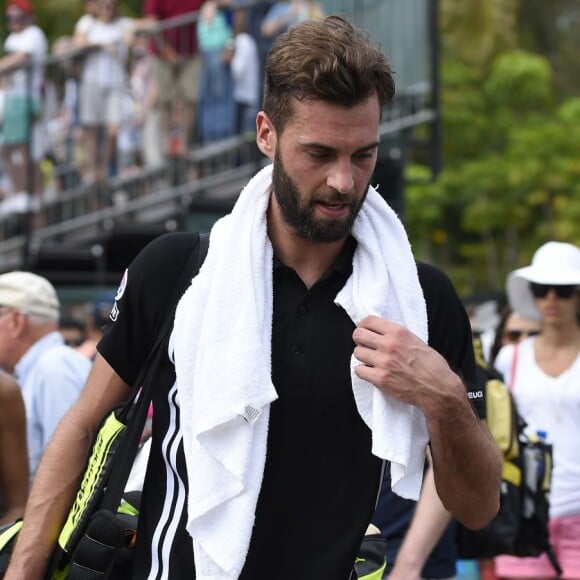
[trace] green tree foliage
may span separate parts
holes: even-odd
[[[552,97],[551,76],[551,69],[549,63],[545,58],[519,50],[507,52],[499,55],[494,61],[489,74],[484,84],[484,92],[492,104],[514,110],[527,111],[531,109],[540,108],[549,103]]]
[[[444,149],[444,169],[435,183],[415,179],[425,170],[415,166],[408,167],[409,184],[406,193],[406,217],[417,254],[445,266],[463,295],[503,289],[506,273],[528,261],[537,247],[550,238],[580,244],[580,182],[580,98],[569,98],[558,92],[552,61],[544,55],[526,50],[517,45],[516,4],[510,0],[470,0],[464,3],[443,0],[442,110]],[[471,10],[485,16],[478,31]],[[464,44],[469,37],[471,46]]]
[[[517,0],[463,0],[459,2],[455,0],[440,0],[440,6],[442,27],[448,34],[444,39],[452,45],[462,61],[481,66],[489,62],[500,51],[515,46],[516,40],[515,27],[518,4]]]
[[[578,94],[578,80],[580,76],[580,36],[578,32],[580,28],[580,3],[576,0],[528,0],[520,2],[519,15],[519,32],[520,44],[522,48],[543,54],[549,59],[554,73],[554,81],[556,92],[566,97],[571,97]]]

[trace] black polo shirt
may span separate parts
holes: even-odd
[[[277,261],[274,265],[274,298],[272,340],[272,375],[279,397],[271,406],[267,457],[252,539],[241,579],[306,580],[347,580],[377,498],[381,462],[371,454],[371,434],[356,410],[350,379],[353,322],[333,300],[351,273],[355,241],[350,239],[334,265],[308,290],[294,271]],[[135,578],[147,578],[149,569],[162,570],[153,577],[189,580],[195,577],[191,541],[185,530],[187,479],[180,430],[180,419],[173,367],[168,358],[158,368],[159,383],[154,395],[153,441],[142,506]],[[131,383],[151,346],[161,320],[175,307],[168,300],[194,243],[190,234],[173,234],[163,236],[148,246],[129,267],[123,296],[117,302],[118,317],[99,345],[99,351],[124,380]],[[419,265],[420,278],[427,300],[434,345],[464,377],[471,377],[473,360],[468,319],[448,279],[435,268]]]
[[[351,239],[335,263],[325,275],[308,290],[295,271],[276,260],[274,266],[274,296],[272,350],[273,382],[280,397],[271,405],[268,450],[264,480],[257,507],[257,521],[266,525],[256,526],[253,540],[263,549],[251,551],[246,566],[251,566],[255,559],[268,560],[270,570],[285,570],[275,578],[347,579],[372,513],[380,476],[381,462],[371,454],[371,433],[356,410],[350,376],[350,360],[354,346],[352,339],[354,324],[342,308],[334,304],[334,299],[352,271],[352,256],[356,243]],[[248,574],[243,579],[259,578]]]

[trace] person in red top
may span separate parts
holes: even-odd
[[[176,155],[183,153],[194,131],[199,77],[201,66],[197,43],[196,20],[185,24],[177,24],[155,35],[150,47],[154,55],[153,72],[158,89],[158,106],[160,110],[165,153]],[[140,24],[144,27],[198,11],[206,0],[145,0],[144,19]],[[180,131],[176,139],[171,139],[174,129]]]

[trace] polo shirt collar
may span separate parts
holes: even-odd
[[[325,277],[329,276],[332,273],[336,273],[343,276],[344,278],[348,278],[352,272],[352,266],[353,258],[357,243],[355,239],[350,235],[349,235],[340,253],[334,262],[324,276]],[[274,253],[273,262],[273,268],[275,271],[286,266]]]

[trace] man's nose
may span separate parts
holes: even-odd
[[[354,178],[352,168],[350,162],[345,161],[343,162],[339,162],[334,165],[327,179],[327,185],[342,194],[349,194],[353,192],[354,188]]]

